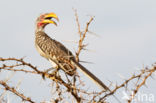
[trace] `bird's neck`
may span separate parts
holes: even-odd
[[[35,33],[36,35],[37,33],[38,32],[44,32],[44,28],[36,28]]]
[[[44,27],[45,29],[46,24],[42,24],[38,23],[37,22],[36,27],[35,33],[40,32],[44,32]]]

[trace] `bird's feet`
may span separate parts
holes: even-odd
[[[60,69],[56,68],[51,67],[51,68],[44,70],[44,74],[48,74],[46,73],[53,75],[57,75],[57,74],[59,70]],[[42,75],[42,78],[45,79],[45,75]]]

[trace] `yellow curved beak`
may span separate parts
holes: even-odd
[[[51,20],[51,18],[53,18],[57,20],[59,23],[59,20],[56,14],[54,13],[49,13],[47,14],[46,14],[44,18],[46,18],[41,22],[44,23],[49,23],[53,24],[57,26],[57,23],[55,21]],[[49,18],[49,19],[45,19],[48,18]]]

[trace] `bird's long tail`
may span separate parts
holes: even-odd
[[[99,79],[93,74],[83,66],[79,63],[75,61],[72,61],[73,64],[87,76],[99,86],[106,91],[112,92],[111,91],[100,79]],[[119,99],[115,96],[113,95],[114,98],[120,103],[121,103]]]
[[[87,76],[92,80],[99,86],[103,89],[107,91],[110,91],[110,89],[99,79],[93,74],[83,66],[79,63],[74,61],[72,61],[73,64]]]

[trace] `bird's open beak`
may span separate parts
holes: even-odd
[[[59,23],[59,20],[56,14],[54,13],[48,13],[50,14],[46,14],[44,18],[46,18],[41,22],[44,23],[49,23],[53,24],[57,26],[57,23],[51,19],[53,18],[57,20]]]

